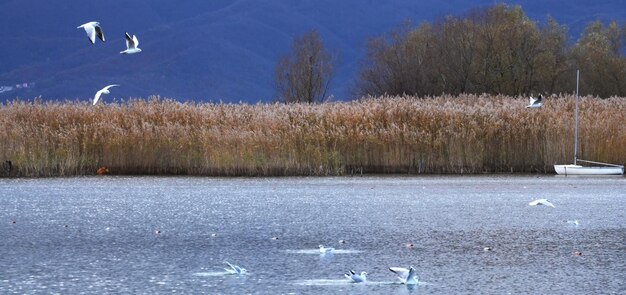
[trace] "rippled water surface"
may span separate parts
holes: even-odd
[[[493,176],[306,178],[97,177],[53,179],[0,179],[0,294],[158,293],[209,294],[327,294],[340,293],[363,294],[450,294],[454,293],[539,294],[626,294],[626,177]],[[398,284],[390,266],[411,267],[417,268],[420,284],[410,287]],[[350,269],[368,272],[367,284],[350,284],[342,275]],[[246,276],[224,275],[224,260],[248,269]],[[537,198],[547,198],[557,207],[529,206],[527,202]],[[319,255],[318,244],[340,250],[333,254]],[[579,220],[577,226],[566,221]]]

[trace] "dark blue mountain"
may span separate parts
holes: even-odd
[[[293,38],[306,31],[317,28],[329,49],[336,53],[335,75],[330,91],[336,99],[348,99],[368,38],[386,33],[406,20],[416,23],[435,20],[446,15],[460,15],[474,8],[493,5],[495,1],[431,0],[401,0],[387,1],[365,0],[132,0],[85,1],[73,0],[54,1],[45,0],[3,0],[0,6],[0,101],[17,97],[30,98],[41,96],[45,99],[89,99],[99,89],[108,84],[122,84],[104,99],[142,97],[155,94],[180,100],[246,102],[269,101],[275,98],[274,71],[276,59],[289,51]],[[599,19],[623,21],[626,17],[623,1],[563,0],[528,1],[504,1],[520,5],[529,16],[541,23],[550,15],[569,27],[572,40],[576,40],[587,22]],[[107,41],[90,44],[83,30],[75,27],[89,21],[98,21],[102,24]],[[138,36],[143,53],[127,56],[118,53],[125,48],[124,35],[125,31]]]

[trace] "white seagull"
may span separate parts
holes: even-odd
[[[402,284],[410,285],[414,285],[418,283],[418,280],[416,275],[416,271],[412,266],[408,269],[399,267],[390,267],[389,270],[395,273]]]
[[[139,42],[136,36],[134,34],[131,39],[131,37],[126,31],[125,35],[126,41],[126,45],[127,49],[119,53],[124,54],[133,54],[138,53],[142,51],[141,49],[137,47],[139,44]]]
[[[577,227],[579,226],[579,221],[577,220],[567,220],[566,223],[571,224]]]
[[[99,22],[93,21],[89,22],[77,27],[78,28],[83,28],[86,32],[89,39],[92,44],[95,44],[96,38],[96,34],[98,38],[104,42],[105,40],[103,32]]]
[[[349,279],[354,283],[365,283],[367,279],[366,277],[367,273],[366,272],[362,272],[360,275],[356,274],[357,273],[352,270],[349,271],[351,272],[344,274],[345,277]]]
[[[109,88],[118,86],[120,85],[114,84],[110,85],[109,85],[96,92],[95,97],[94,95],[93,104],[91,105],[96,105],[96,104],[99,100],[102,94],[108,94],[110,93]]]
[[[540,205],[544,205],[549,206],[555,208],[555,206],[550,202],[546,199],[537,199],[539,200],[535,200],[529,203],[529,205],[533,206]]]
[[[245,275],[247,272],[247,270],[236,265],[230,264],[230,263],[225,261],[224,263],[225,263],[231,268],[223,268],[230,274]]]
[[[529,98],[529,105],[525,107],[527,108],[538,108],[542,106],[542,97],[541,93],[538,98],[533,98],[531,95]]]
[[[334,248],[330,247],[324,247],[323,245],[319,245],[319,249],[321,254],[332,253],[330,252],[334,251]]]

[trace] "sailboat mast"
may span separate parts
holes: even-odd
[[[575,120],[574,141],[574,165],[577,165],[577,152],[578,132],[578,123],[579,119],[578,115],[579,111],[578,99],[579,93],[579,70],[577,70],[576,88],[576,92],[575,113]]]

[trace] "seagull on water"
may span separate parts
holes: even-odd
[[[334,251],[334,248],[330,247],[324,247],[323,245],[319,245],[319,249],[321,254],[332,253],[330,252]]]
[[[390,267],[389,270],[396,274],[401,283],[404,284],[409,285],[413,285],[417,284],[418,280],[416,275],[416,271],[412,266],[408,269],[399,267]]]
[[[92,44],[95,44],[96,39],[96,35],[103,43],[105,40],[103,32],[99,22],[93,21],[92,21],[79,26],[76,28],[83,28],[86,32],[89,39]]]
[[[352,270],[350,270],[349,273],[344,274],[345,277],[349,279],[354,283],[365,283],[367,279],[366,277],[367,273],[366,272],[362,272],[360,275],[356,274],[356,272]]]
[[[104,94],[108,94],[110,93],[109,88],[118,86],[120,85],[114,84],[110,85],[109,85],[96,92],[95,96],[94,97],[92,105],[96,105],[103,93]]]
[[[142,51],[141,49],[137,47],[139,43],[139,42],[136,36],[134,34],[131,39],[131,37],[126,31],[125,35],[126,41],[126,45],[127,49],[123,51],[119,52],[122,54],[133,54],[138,53]]]
[[[540,205],[544,205],[549,206],[555,208],[555,206],[550,202],[546,199],[537,199],[539,200],[535,200],[529,203],[529,205],[533,206]]]
[[[538,108],[542,106],[542,97],[541,93],[538,98],[533,98],[531,95],[529,98],[529,105],[525,107],[527,108]]]
[[[230,263],[225,261],[224,263],[228,265],[231,268],[223,268],[230,274],[245,275],[247,272],[247,270],[236,265],[230,264]]]
[[[579,221],[577,220],[567,220],[566,223],[571,224],[577,227],[579,226]]]

